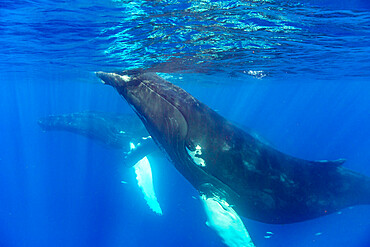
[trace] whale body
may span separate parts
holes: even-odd
[[[105,112],[86,111],[82,112],[78,112],[66,114],[52,115],[39,119],[38,122],[39,126],[45,131],[65,131],[74,133],[85,136],[92,139],[97,140],[112,148],[124,149],[124,151],[129,151],[130,147],[128,143],[132,142],[137,143],[143,137],[147,137],[149,135],[144,126],[134,114],[118,114]]]
[[[344,160],[328,161],[310,161],[297,158],[283,153],[260,141],[234,125],[181,88],[165,80],[154,73],[146,73],[140,70],[113,73],[97,72],[97,76],[106,84],[113,86],[126,100],[130,104],[142,121],[155,142],[166,152],[176,168],[203,196],[221,198],[234,208],[237,213],[245,217],[266,223],[275,224],[283,224],[304,221],[335,212],[343,208],[360,204],[370,204],[370,178],[342,166]]]
[[[119,149],[123,151],[126,154],[124,159],[126,166],[131,166],[135,164],[140,160],[158,149],[149,135],[144,126],[135,114],[119,114],[104,112],[86,111],[57,115],[52,115],[39,119],[38,124],[45,131],[65,131],[77,134],[99,141],[109,147]],[[134,145],[134,150],[132,147]]]

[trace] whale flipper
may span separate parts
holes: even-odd
[[[125,157],[125,166],[133,168],[136,175],[137,184],[141,191],[147,204],[152,211],[159,215],[162,215],[162,210],[156,196],[154,189],[153,183],[151,166],[147,155],[154,151],[155,151],[156,147],[150,136],[142,139],[142,141],[136,144],[130,142],[130,150]]]
[[[150,163],[147,157],[145,155],[145,157],[138,161],[133,167],[134,170],[136,175],[136,179],[141,190],[148,205],[153,211],[154,212],[160,215],[162,215],[162,210],[159,203],[158,202],[154,189],[152,177],[152,173]]]
[[[204,207],[207,216],[207,220],[206,224],[218,234],[222,239],[225,244],[230,247],[255,247],[247,230],[238,214],[235,211],[226,201],[221,199],[217,196],[209,197],[203,194],[200,197]]]

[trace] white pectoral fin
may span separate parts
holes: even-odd
[[[133,167],[135,172],[139,188],[140,187],[146,201],[149,207],[156,213],[160,215],[162,215],[162,210],[157,200],[153,185],[152,174],[150,163],[147,157],[145,155],[145,157],[138,161]]]
[[[232,207],[225,201],[215,196],[207,198],[205,195],[201,195],[201,200],[203,203],[207,216],[207,220],[206,224],[218,234],[222,239],[227,246],[232,247],[255,247],[248,232],[247,231],[242,221],[238,215]]]

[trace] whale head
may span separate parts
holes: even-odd
[[[95,74],[102,80],[104,84],[114,87],[120,95],[124,97],[125,99],[138,115],[140,117],[150,134],[157,139],[161,143],[165,143],[169,145],[175,141],[182,140],[185,138],[188,126],[183,114],[180,110],[181,106],[181,98],[177,94],[183,92],[183,90],[160,77],[156,73],[150,72],[145,72],[142,70],[131,70],[113,73],[99,72]]]

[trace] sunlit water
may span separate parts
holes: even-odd
[[[0,102],[1,110],[0,133],[0,246],[223,246],[222,241],[205,223],[207,218],[197,193],[162,154],[152,157],[153,182],[164,216],[157,216],[148,208],[135,179],[135,172],[124,167],[122,153],[76,135],[62,132],[42,132],[37,123],[38,119],[47,115],[91,110],[124,113],[132,111],[118,94],[111,88],[101,84],[92,72],[100,70],[116,70],[140,67],[163,73],[165,78],[183,88],[227,118],[243,127],[253,129],[280,151],[310,160],[347,158],[346,167],[369,175],[370,150],[370,59],[370,4],[366,1],[220,1],[58,1],[0,1]],[[356,206],[322,218],[291,225],[267,225],[243,218],[244,223],[257,247],[264,246],[368,246],[370,242],[370,206]]]

